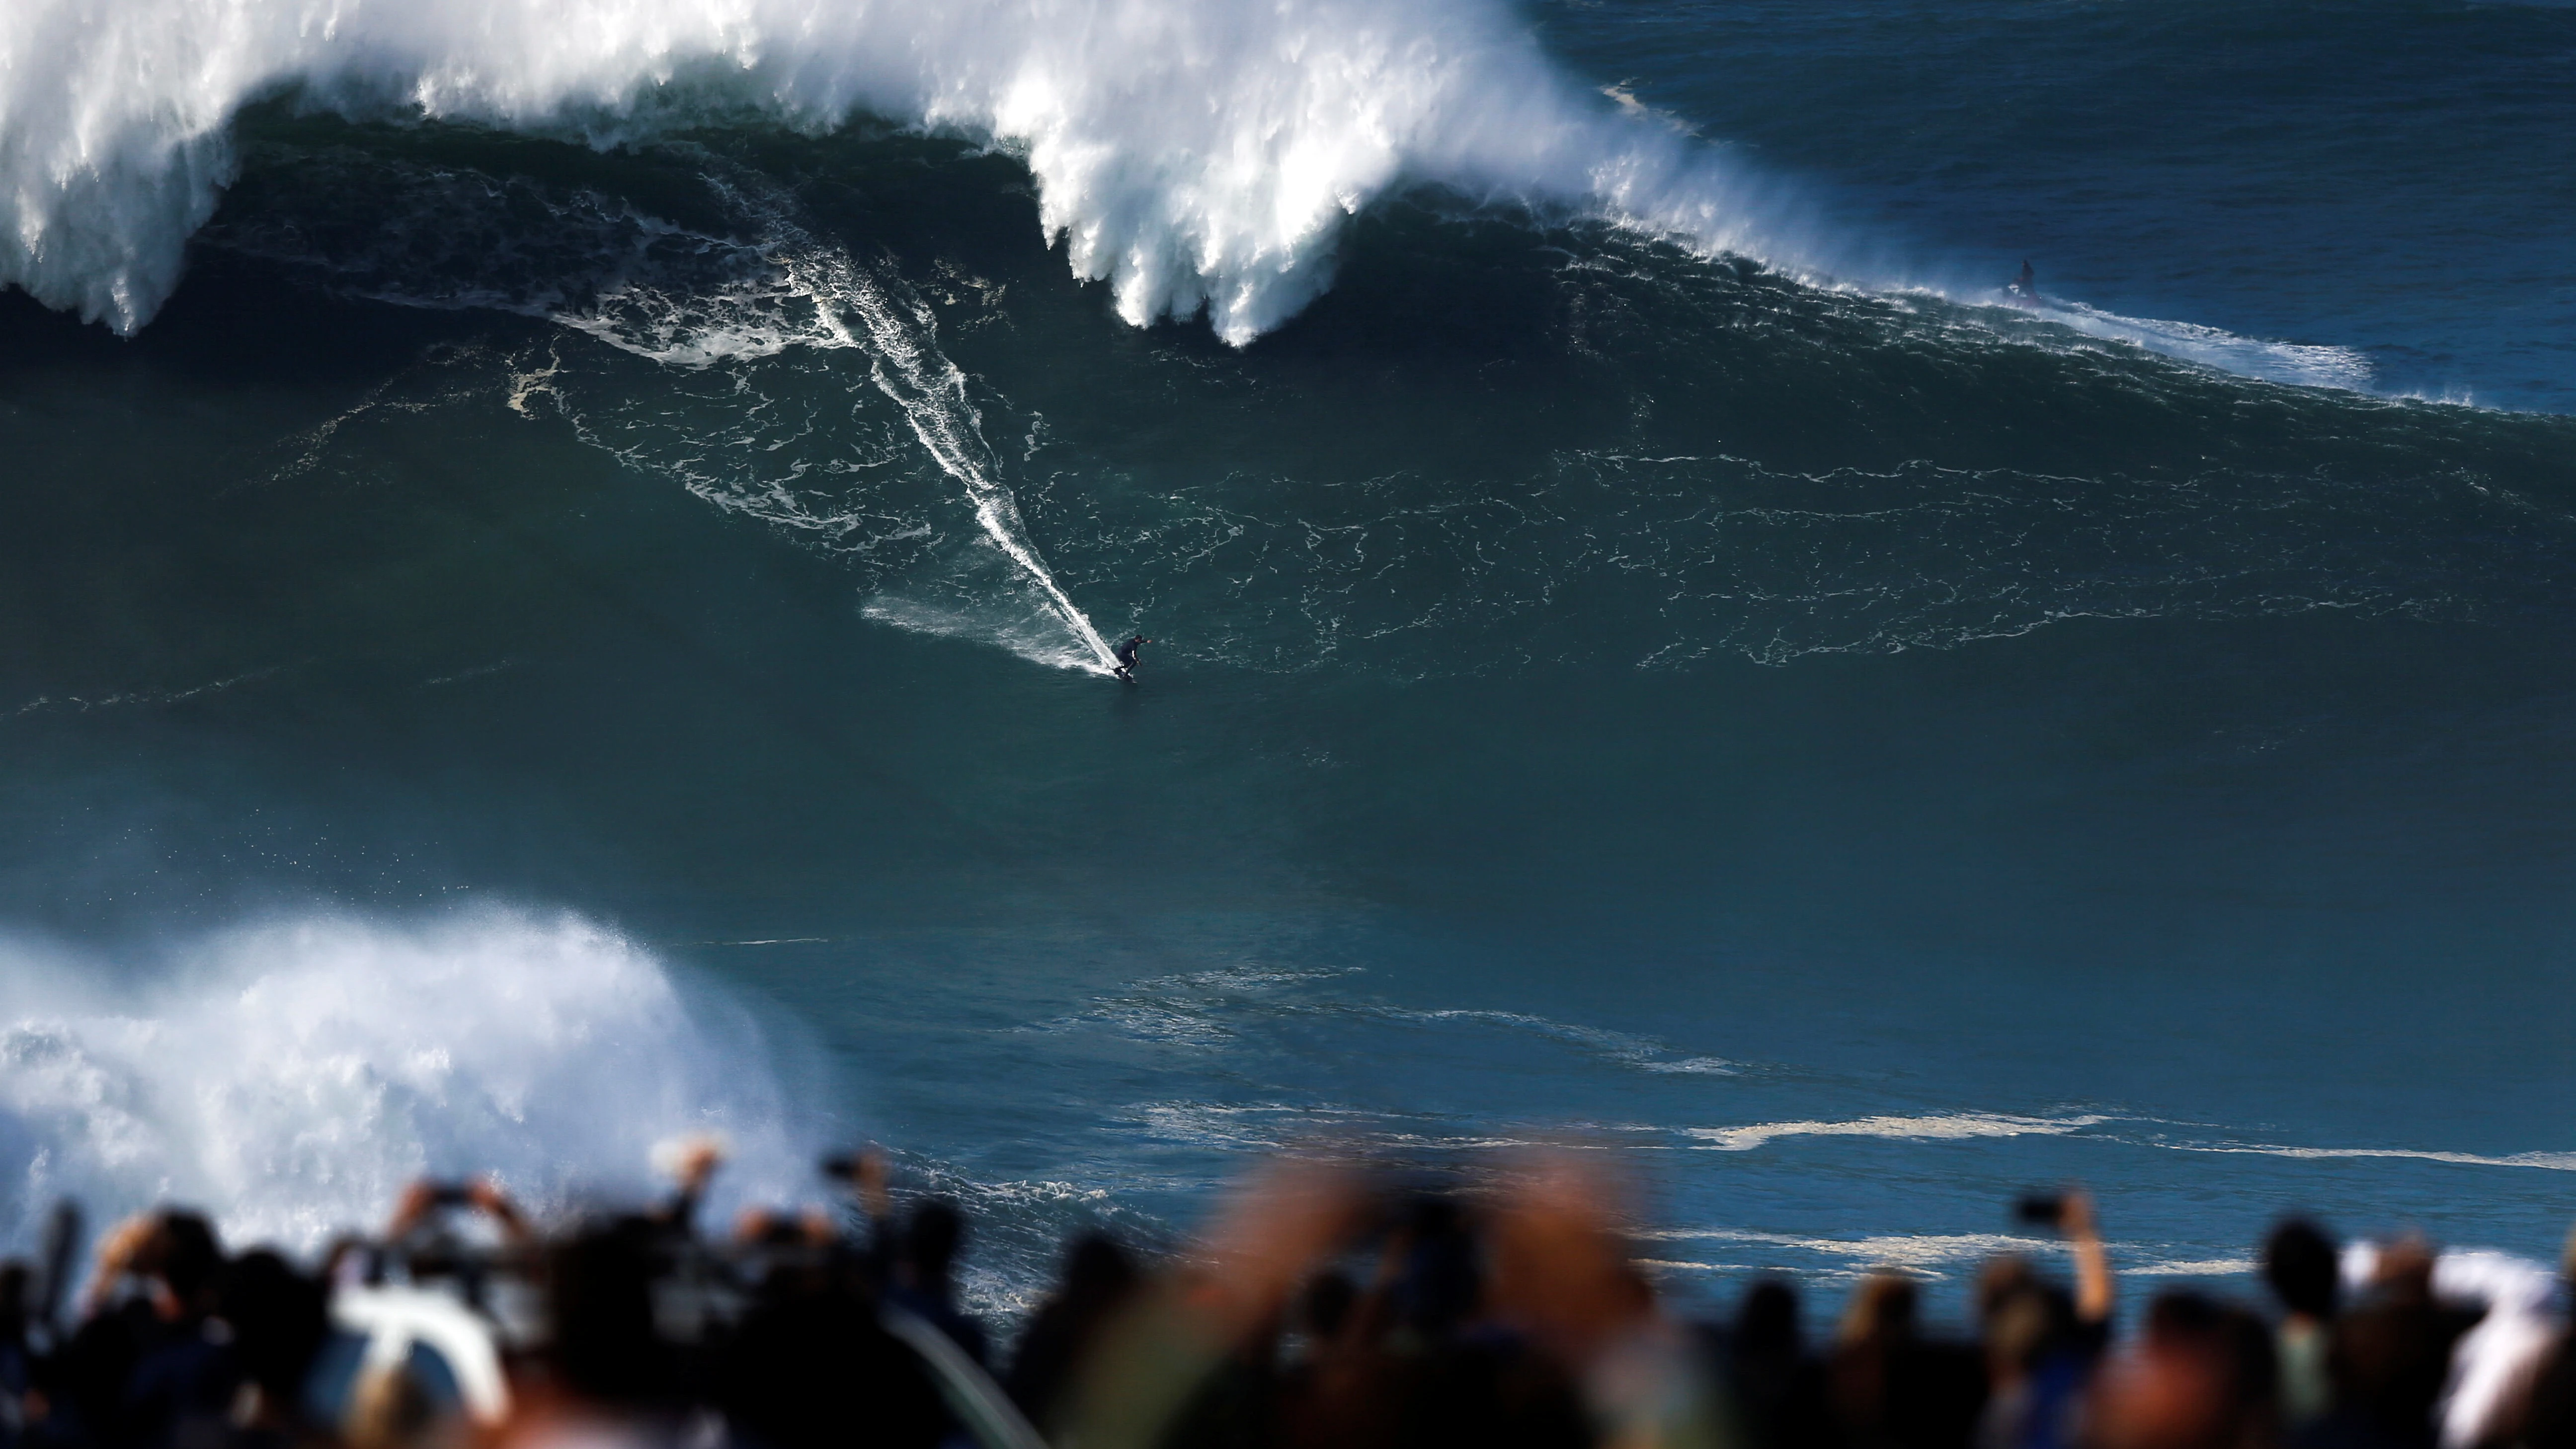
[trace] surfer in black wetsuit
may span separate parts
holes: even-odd
[[[2022,263],[2018,278],[2008,289],[2023,304],[2034,304],[2038,299],[2035,284],[2035,273],[2031,264],[2026,258]]]
[[[1117,663],[1114,673],[1127,683],[1135,683],[1134,671],[1138,665],[1140,645],[1153,642],[1144,636],[1135,635],[1115,647],[1114,653]]]

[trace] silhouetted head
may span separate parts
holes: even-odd
[[[26,1263],[13,1259],[0,1263],[0,1343],[12,1343],[23,1339],[32,1310],[32,1271]]]
[[[216,1313],[232,1328],[234,1346],[243,1368],[273,1404],[291,1407],[297,1402],[304,1379],[329,1330],[327,1293],[319,1282],[299,1274],[276,1252],[259,1248],[233,1261],[219,1275],[215,1289]]]
[[[2393,1249],[2383,1255],[2383,1275],[2363,1302],[2337,1319],[2327,1360],[2337,1403],[2401,1443],[2431,1442],[2433,1410],[2447,1379],[2453,1345],[2465,1324],[2433,1303],[2429,1288],[2429,1254],[2401,1256]],[[2399,1258],[2392,1269],[2385,1260]]]
[[[2274,1227],[2263,1248],[2263,1271],[2266,1283],[2289,1312],[2323,1320],[2335,1316],[2339,1290],[2338,1252],[2331,1238],[2316,1224],[2303,1218],[2289,1218]]]
[[[1454,1201],[1441,1196],[1423,1196],[1408,1205],[1402,1217],[1409,1244],[1403,1271],[1391,1294],[1398,1319],[1423,1333],[1442,1333],[1474,1315],[1482,1301],[1483,1285],[1477,1247],[1462,1211]]]
[[[2064,1287],[2045,1278],[2032,1263],[2016,1254],[1991,1259],[1980,1272],[1977,1294],[1978,1324],[1990,1374],[1999,1383],[2030,1370],[2072,1334],[2075,1324],[2074,1306]]]
[[[1777,1277],[1763,1277],[1749,1287],[1739,1305],[1735,1325],[1735,1342],[1739,1353],[1760,1356],[1783,1356],[1795,1354],[1801,1347],[1800,1305],[1796,1289],[1787,1281]]]
[[[547,1256],[547,1285],[553,1359],[566,1387],[595,1401],[611,1404],[637,1404],[657,1398],[668,1386],[661,1372],[662,1351],[654,1332],[651,1287],[654,1269],[651,1247],[653,1225],[630,1219],[587,1228],[556,1244]]]
[[[1919,1295],[1913,1279],[1890,1272],[1880,1272],[1863,1281],[1855,1291],[1840,1325],[1839,1338],[1844,1344],[1889,1343],[1911,1340],[1915,1333]]]
[[[1348,1275],[1337,1269],[1326,1269],[1318,1274],[1307,1284],[1298,1301],[1297,1322],[1300,1331],[1312,1340],[1321,1341],[1337,1337],[1348,1320],[1358,1298],[1358,1290]]]
[[[1063,1278],[1063,1293],[1068,1299],[1085,1302],[1103,1302],[1119,1298],[1132,1289],[1140,1277],[1132,1256],[1111,1235],[1089,1230],[1075,1240],[1067,1256]]]
[[[967,1232],[964,1216],[953,1204],[941,1199],[929,1199],[916,1205],[907,1220],[901,1246],[901,1261],[917,1287],[927,1291],[944,1287]]]
[[[2101,1449],[2231,1449],[2268,1439],[2277,1381],[2270,1334],[2251,1314],[2186,1289],[2159,1295],[2149,1308],[2141,1338],[2106,1373],[2094,1400],[2094,1439]]]
[[[209,1295],[214,1278],[223,1265],[223,1255],[214,1230],[204,1216],[181,1208],[160,1211],[150,1241],[135,1266],[163,1283],[177,1303],[190,1312],[203,1312],[209,1305]]]
[[[2029,1260],[2017,1254],[2001,1254],[1988,1259],[1979,1269],[1975,1299],[1977,1317],[1981,1324],[1989,1322],[2001,1307],[2018,1295],[2039,1285],[2042,1281],[2037,1270]]]

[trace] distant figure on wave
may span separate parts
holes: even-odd
[[[2016,303],[2027,306],[2036,304],[2039,299],[2035,284],[2035,274],[2031,263],[2025,258],[2016,280],[2008,286],[2007,290]]]
[[[1139,663],[1139,650],[1142,645],[1153,641],[1144,636],[1134,635],[1115,647],[1114,654],[1117,662],[1113,672],[1123,681],[1132,684],[1136,683],[1134,672]]]

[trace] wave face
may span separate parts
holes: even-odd
[[[1295,312],[1328,282],[1337,223],[1402,177],[1594,204],[1728,246],[1745,243],[1745,193],[1665,126],[1613,111],[1563,81],[1504,8],[1481,0],[1224,0],[1183,6],[1144,0],[823,3],[819,0],[602,0],[572,8],[530,0],[415,4],[354,0],[324,9],[278,0],[215,7],[178,0],[26,0],[0,42],[0,280],[128,333],[144,324],[177,285],[185,240],[208,219],[236,164],[227,126],[246,102],[291,88],[304,104],[354,115],[418,115],[581,134],[597,144],[744,111],[823,129],[859,110],[1004,141],[1026,152],[1049,235],[1063,237],[1076,275],[1109,281],[1128,322],[1206,311],[1218,334],[1239,344]]]
[[[721,1133],[735,1154],[722,1185],[728,1198],[775,1198],[802,1183],[818,1139],[810,1106],[773,1042],[741,1011],[683,989],[646,950],[582,918],[494,911],[413,928],[338,917],[296,919],[219,934],[178,948],[114,985],[97,966],[24,944],[0,948],[0,972],[11,1006],[0,1028],[0,1159],[25,1167],[0,1190],[0,1238],[24,1247],[56,1198],[68,1194],[103,1216],[171,1200],[212,1212],[228,1238],[310,1249],[335,1230],[372,1227],[410,1179],[490,1170],[539,1208],[559,1208],[595,1195],[629,1200],[651,1190],[648,1160],[655,1143],[683,1133]]]
[[[246,170],[198,246],[214,290],[246,274],[453,315],[461,336],[498,328],[438,384],[503,397],[514,419],[567,422],[585,443],[845,563],[869,617],[900,629],[987,642],[1062,669],[1100,671],[1103,635],[1185,617],[1187,657],[1283,674],[1357,667],[1414,677],[1566,660],[1674,670],[1728,655],[1764,661],[1961,646],[2086,618],[2247,618],[2327,611],[2486,619],[2560,607],[2564,423],[2278,387],[2156,355],[2181,345],[2101,336],[2035,312],[1809,286],[1743,260],[1713,261],[1605,222],[1456,212],[1417,194],[1386,200],[1347,228],[1337,290],[1250,353],[1181,330],[1139,338],[1086,299],[1030,234],[1025,171],[947,140],[717,129],[609,155],[454,126],[376,127],[261,111],[242,122]],[[2238,372],[2316,363],[2279,348],[2229,359]]]

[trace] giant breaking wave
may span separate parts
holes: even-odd
[[[1653,117],[1616,110],[1562,78],[1503,5],[1484,0],[11,0],[0,55],[0,278],[125,333],[144,325],[178,284],[186,238],[209,218],[234,166],[228,127],[245,104],[280,94],[357,117],[429,116],[581,137],[601,146],[749,107],[773,122],[821,130],[861,111],[984,138],[1022,150],[1040,190],[1042,223],[1081,278],[1110,281],[1120,315],[1134,324],[1204,312],[1220,336],[1239,345],[1290,316],[1326,286],[1338,223],[1391,185],[1433,181],[1479,196],[1572,204],[1714,249],[1776,252],[1789,230],[1751,182]],[[1767,210],[1776,220],[1758,237],[1750,219]]]

